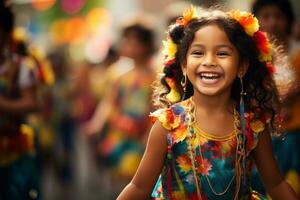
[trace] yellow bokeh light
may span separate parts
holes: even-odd
[[[109,11],[103,8],[98,7],[91,10],[86,16],[86,22],[88,30],[92,33],[96,33],[101,27],[105,26],[109,26],[111,23],[111,15]]]
[[[60,45],[65,43],[66,41],[63,33],[66,26],[67,21],[63,19],[59,19],[59,20],[54,21],[51,26],[50,31],[50,37],[53,43],[57,45]]]

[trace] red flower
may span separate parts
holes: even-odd
[[[255,31],[253,38],[255,42],[257,47],[261,54],[261,60],[263,61],[267,61],[272,59],[271,54],[271,45],[268,40],[266,32],[258,31],[256,33]]]

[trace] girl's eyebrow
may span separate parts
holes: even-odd
[[[219,48],[224,48],[222,47],[229,48],[231,50],[233,50],[234,49],[232,45],[228,44],[219,44],[214,47]],[[191,48],[196,47],[205,48],[205,45],[199,43],[195,43],[191,45]]]
[[[219,44],[221,45],[216,45],[217,48],[223,48],[221,47],[230,48],[228,49],[233,50],[234,49],[232,45],[224,44]]]

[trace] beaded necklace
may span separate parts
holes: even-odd
[[[188,152],[192,165],[193,172],[193,176],[195,181],[198,199],[202,200],[201,193],[201,183],[200,176],[197,175],[198,169],[198,163],[196,157],[196,150],[198,146],[198,152],[200,156],[202,164],[204,160],[201,150],[200,143],[194,148],[192,142],[197,135],[195,131],[194,126],[196,123],[196,107],[192,97],[190,98],[189,103],[187,108],[186,119],[188,127]],[[240,188],[241,178],[242,172],[241,161],[243,157],[244,153],[243,137],[240,130],[239,131],[240,125],[240,121],[238,113],[234,108],[234,125],[236,140],[236,144],[235,167],[235,173],[229,182],[227,186],[224,191],[220,192],[216,192],[216,191],[213,187],[208,175],[204,175],[212,192],[217,196],[221,196],[225,194],[228,190],[232,184],[234,179],[236,179],[236,192],[234,198],[235,200],[238,199]]]

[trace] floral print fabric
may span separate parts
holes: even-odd
[[[193,200],[200,199],[197,194],[196,183],[194,173],[195,165],[197,170],[196,173],[198,177],[201,196],[202,200],[209,199],[217,200],[220,199],[234,199],[236,191],[235,165],[237,141],[235,132],[223,137],[217,137],[208,134],[202,131],[195,125],[189,128],[187,124],[186,115],[187,108],[192,101],[190,99],[174,105],[169,108],[157,110],[149,116],[154,120],[158,119],[162,124],[164,128],[168,131],[167,137],[168,141],[168,146],[166,159],[164,167],[155,187],[152,194],[152,199],[185,200]],[[252,165],[251,151],[256,147],[260,132],[264,131],[264,123],[259,120],[254,121],[251,114],[246,114],[247,140],[246,144],[247,160],[247,185],[240,190],[240,198],[245,199],[264,199],[258,194],[251,190],[249,182],[250,172]],[[191,150],[195,153],[195,159],[191,160],[190,154]],[[188,137],[189,131],[194,132],[193,137]]]

